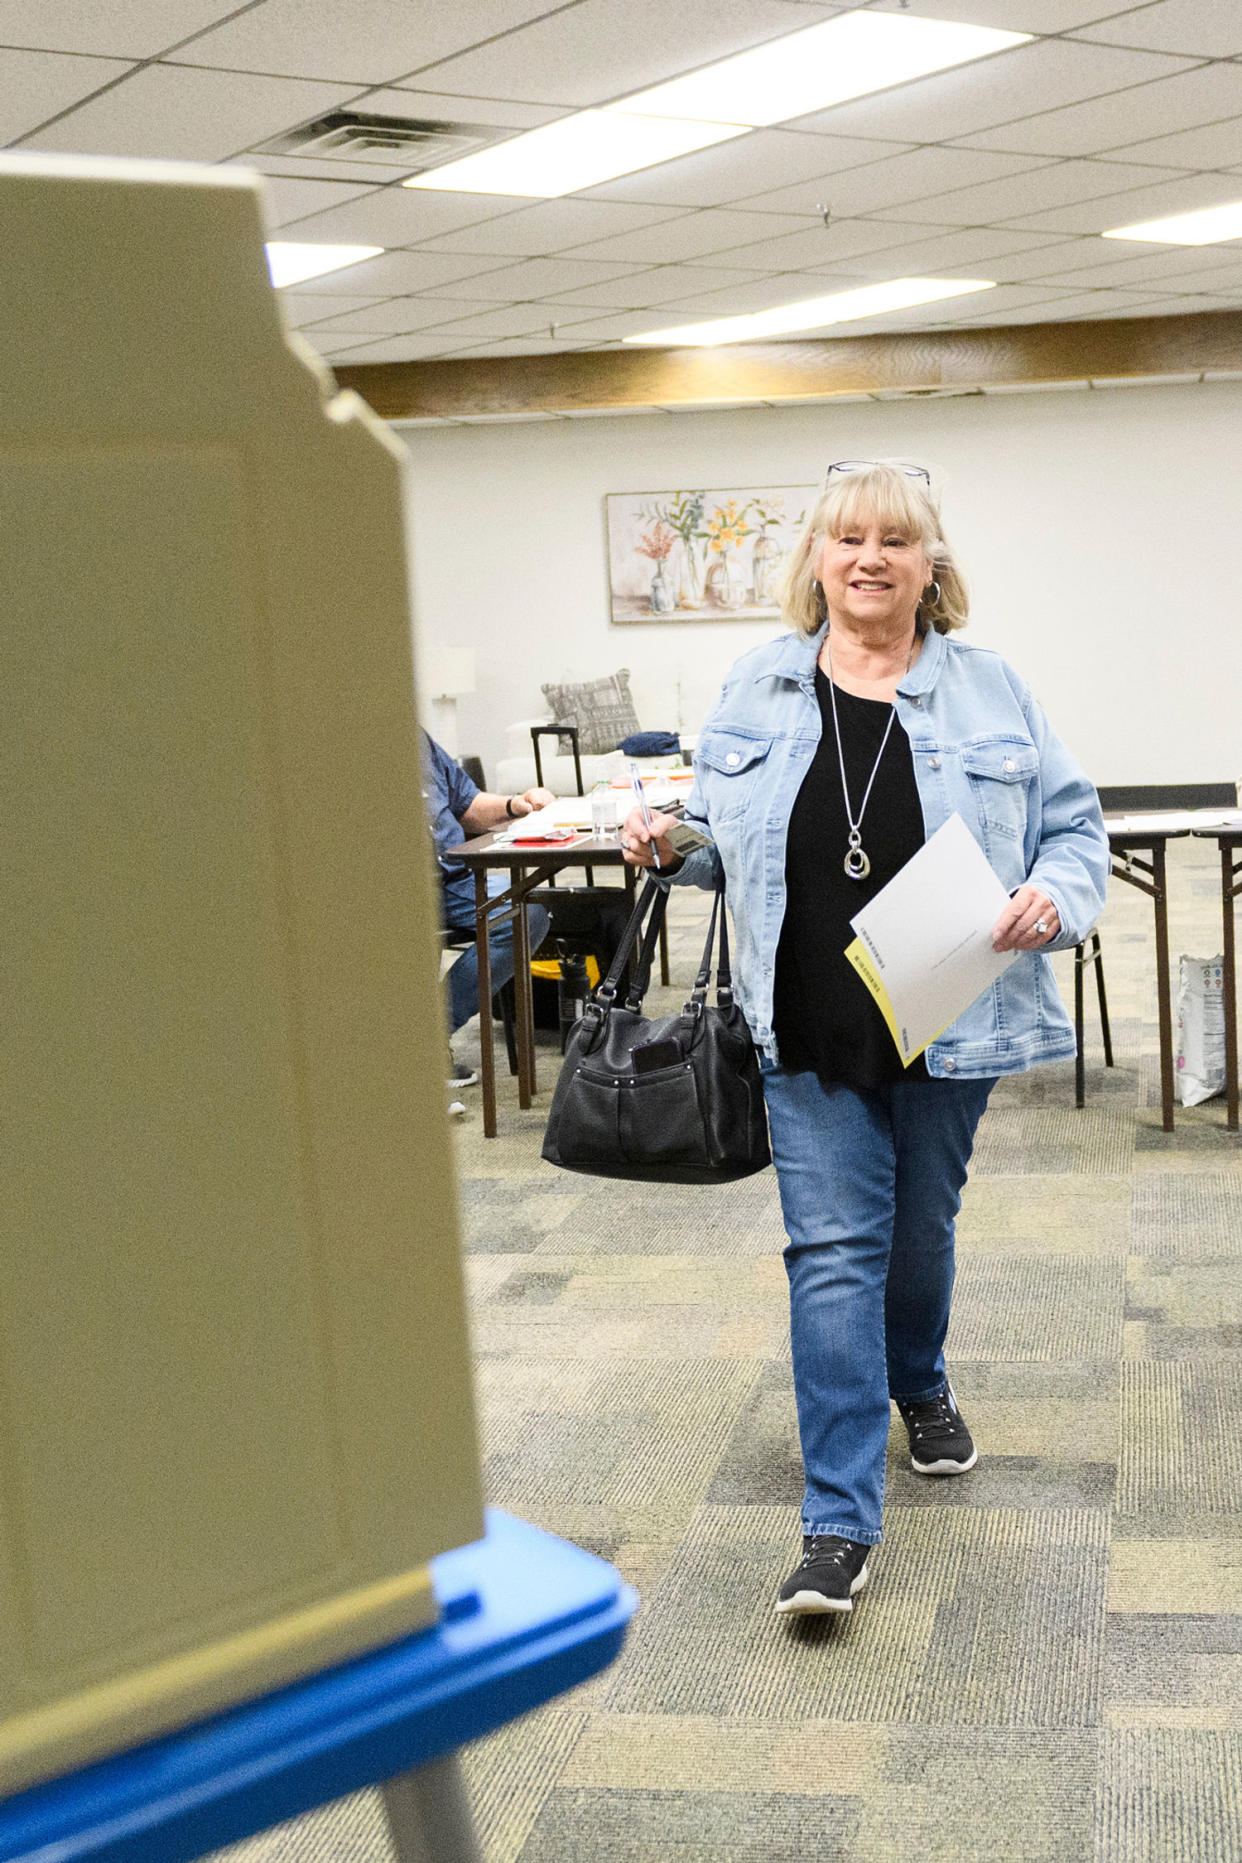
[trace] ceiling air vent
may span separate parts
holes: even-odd
[[[305,159],[362,161],[392,165],[407,174],[430,169],[515,133],[511,129],[436,120],[405,119],[347,110],[338,110],[259,145],[257,152]]]

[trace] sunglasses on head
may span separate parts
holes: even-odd
[[[916,465],[892,461],[862,460],[844,460],[830,464],[827,470],[824,483],[826,488],[834,476],[846,476],[853,473],[867,470],[878,465],[886,465],[910,478],[923,481],[930,489],[931,483],[930,473],[926,469]]]

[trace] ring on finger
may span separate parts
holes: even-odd
[[[1036,920],[1033,928],[1038,935],[1043,936],[1047,934],[1049,929],[1046,921],[1041,917]]]

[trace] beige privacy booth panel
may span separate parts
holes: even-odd
[[[3,894],[0,1378],[0,1790],[48,1775],[397,1636],[433,1617],[427,1559],[483,1532],[445,1101],[433,875],[420,792],[397,441],[285,336],[265,265],[259,183],[234,171],[0,156],[0,884]]]

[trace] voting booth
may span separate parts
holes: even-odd
[[[419,783],[398,441],[284,329],[265,265],[260,182],[237,169],[0,156],[0,707],[0,854],[5,974],[0,1345],[0,1793],[9,1793],[386,1644],[436,1617],[429,1561],[484,1535],[443,1083],[436,902]]]

